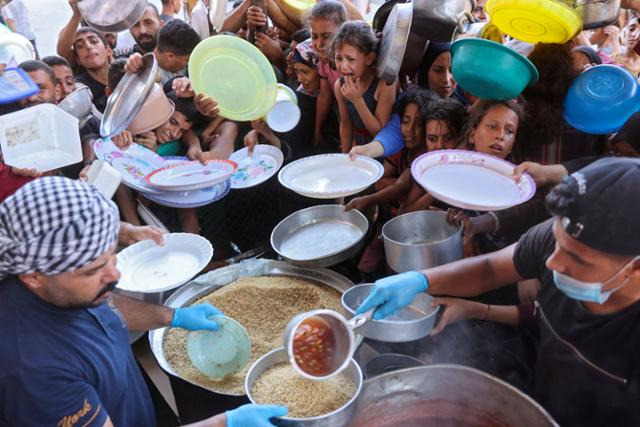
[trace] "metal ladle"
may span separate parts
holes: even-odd
[[[301,376],[313,380],[324,380],[335,376],[347,367],[351,358],[357,347],[358,339],[354,331],[368,322],[371,318],[375,309],[370,310],[349,320],[339,313],[332,310],[320,309],[299,314],[293,317],[286,327],[284,334],[284,347],[288,354],[291,365]],[[320,375],[305,369],[299,364],[294,351],[294,339],[302,324],[312,318],[323,324],[331,335],[334,347],[325,356],[324,362],[329,366],[326,372]]]

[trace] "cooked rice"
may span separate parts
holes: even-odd
[[[346,404],[354,394],[356,386],[350,379],[341,374],[323,381],[315,381],[304,378],[297,374],[289,363],[284,362],[275,365],[267,370],[256,380],[251,391],[251,396],[256,403],[265,404],[280,404],[288,407],[289,411],[286,417],[297,418],[306,418],[324,415],[334,411]]]
[[[201,373],[191,364],[186,351],[186,339],[188,331],[178,328],[169,329],[165,335],[163,346],[165,357],[179,376],[213,391],[228,394],[244,395],[244,381],[249,368],[259,357],[276,348],[282,347],[284,329],[294,315],[314,309],[330,309],[341,312],[340,294],[332,288],[302,279],[280,276],[243,277],[194,302],[193,305],[208,302],[220,309],[224,314],[238,321],[246,328],[252,343],[251,359],[242,371],[228,376],[220,380],[212,379]]]

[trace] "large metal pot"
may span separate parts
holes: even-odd
[[[440,425],[459,426],[549,427],[558,425],[541,405],[517,389],[494,377],[478,370],[458,365],[443,364],[412,368],[386,373],[366,381],[360,397],[356,414],[351,424],[352,427],[380,427]]]
[[[583,22],[583,29],[592,29],[606,26],[612,24],[617,21],[620,12],[621,0],[563,0],[564,3],[576,10]]]
[[[79,0],[77,4],[78,10],[89,26],[101,32],[107,33],[124,31],[128,29],[136,23],[142,16],[147,6],[147,0]]]
[[[295,418],[285,417],[273,419],[273,423],[278,426],[287,427],[342,427],[348,424],[356,410],[359,395],[362,388],[363,376],[360,368],[353,358],[348,365],[342,372],[342,376],[343,374],[356,384],[355,392],[351,399],[344,405],[340,408],[328,414],[310,418]],[[245,382],[245,388],[247,395],[252,403],[256,403],[251,395],[251,390],[256,381],[264,371],[277,364],[282,363],[289,363],[289,357],[285,348],[280,348],[271,351],[257,360],[248,372]]]
[[[453,226],[446,222],[446,212],[426,211],[418,211],[399,216],[391,220],[384,225],[382,231],[387,264],[396,272],[403,272],[424,269],[452,262],[463,258],[462,226]]]
[[[457,27],[460,32],[464,32],[465,25],[474,22],[471,13],[475,6],[475,0],[414,0],[413,20],[412,31],[425,40],[437,42],[450,42]]]

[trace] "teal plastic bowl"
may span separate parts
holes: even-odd
[[[217,315],[210,318],[218,323],[219,327],[217,331],[202,330],[190,332],[187,337],[187,353],[192,364],[202,373],[214,379],[220,379],[229,374],[239,372],[248,363],[251,353],[251,345],[250,338],[245,328],[235,320],[221,315]]]
[[[572,126],[580,131],[592,134],[606,134],[618,131],[630,116],[640,109],[640,87],[633,75],[623,68],[612,65],[599,65],[588,69],[575,79],[569,89],[564,101],[564,119]]]
[[[462,39],[453,43],[451,47],[453,76],[462,89],[482,99],[493,100],[506,100],[514,98],[520,95],[524,88],[537,82],[539,75],[534,65],[525,57],[506,46],[486,39]]]

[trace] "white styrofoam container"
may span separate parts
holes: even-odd
[[[111,199],[115,193],[121,181],[121,175],[119,171],[112,167],[106,162],[103,160],[95,160],[87,172],[88,183],[97,187],[107,198]]]
[[[0,145],[5,164],[19,168],[31,168],[44,172],[80,162],[83,158],[78,125],[78,119],[56,106],[48,103],[34,106],[13,113],[0,116]]]

